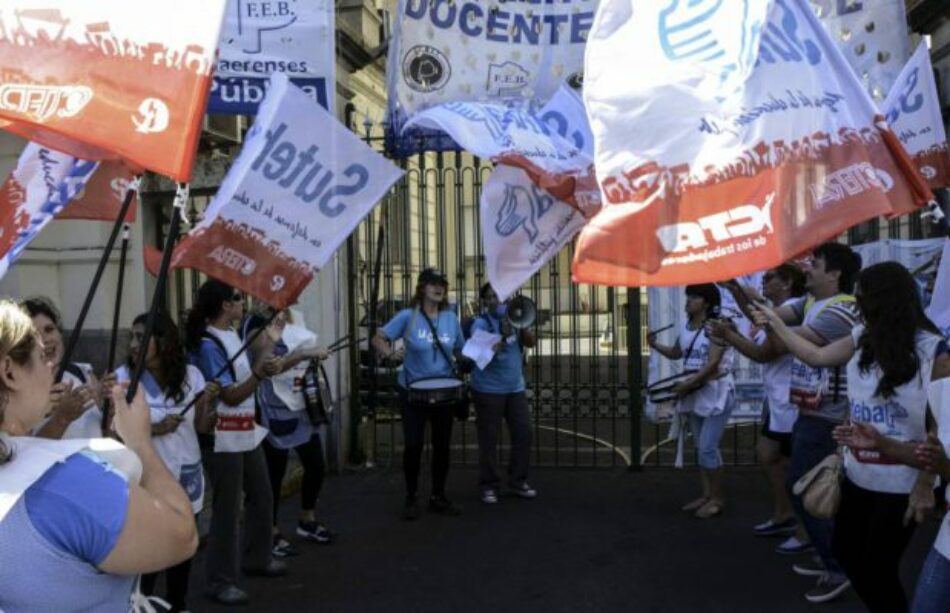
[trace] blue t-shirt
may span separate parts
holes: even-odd
[[[203,338],[198,350],[191,352],[188,356],[189,362],[198,368],[207,381],[217,381],[223,389],[235,383],[230,368],[224,368],[228,361],[228,356],[220,346],[208,338]],[[218,373],[225,369],[219,376]]]
[[[472,389],[478,392],[500,394],[523,392],[525,388],[522,365],[523,363],[522,350],[516,336],[512,336],[507,339],[502,339],[505,345],[493,358],[484,370],[476,368],[472,371],[471,378]],[[501,334],[501,323],[498,319],[484,313],[473,321],[472,331],[481,330],[494,334]]]
[[[35,529],[57,550],[98,567],[116,546],[126,520],[130,486],[124,476],[117,472],[106,462],[89,452],[79,452],[52,467],[37,481],[28,488],[24,495],[27,513]]]
[[[453,365],[447,361],[442,352],[432,342],[432,330],[426,322],[427,316],[421,310],[411,309],[403,309],[382,328],[383,333],[393,341],[405,337],[406,345],[405,358],[398,380],[399,385],[405,388],[408,384],[424,378],[453,376]],[[432,324],[446,353],[452,357],[454,350],[461,350],[464,345],[464,337],[458,319],[451,310],[442,310]],[[406,332],[412,320],[413,329]]]

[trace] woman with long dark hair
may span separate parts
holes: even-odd
[[[263,444],[273,495],[273,554],[277,557],[295,556],[297,551],[281,534],[277,522],[281,488],[291,450],[295,451],[300,459],[304,474],[301,485],[301,507],[299,519],[295,532],[301,538],[320,544],[330,544],[334,535],[316,516],[316,505],[323,483],[325,468],[323,445],[319,428],[314,424],[308,412],[303,382],[310,375],[317,362],[328,357],[326,349],[316,345],[316,336],[301,325],[293,323],[289,309],[275,314],[271,307],[260,304],[245,322],[243,332],[245,339],[270,320],[266,333],[257,334],[250,348],[251,355],[273,355],[279,359],[279,372],[273,377],[262,382],[257,391],[257,399],[261,423],[270,431]]]
[[[459,515],[460,509],[446,497],[445,488],[449,467],[449,456],[453,417],[452,407],[444,403],[429,404],[423,401],[411,401],[410,389],[424,380],[442,379],[447,385],[454,379],[456,371],[453,353],[459,353],[465,343],[458,317],[448,307],[448,281],[444,275],[432,269],[425,269],[420,273],[410,308],[402,310],[377,332],[372,341],[378,354],[387,359],[404,359],[398,382],[398,390],[402,413],[404,448],[403,460],[407,491],[404,515],[407,520],[416,520],[420,514],[417,498],[419,475],[427,421],[432,423],[432,489],[428,507],[431,511],[445,515]]]
[[[197,432],[212,432],[216,418],[214,405],[221,386],[214,382],[207,383],[197,366],[187,365],[177,326],[166,314],[159,312],[156,316],[153,335],[144,356],[145,366],[140,382],[150,409],[151,429],[154,447],[166,466],[188,495],[195,518],[201,510],[204,496],[204,481]],[[166,599],[173,612],[185,611],[191,564],[191,558],[165,570]],[[118,381],[128,381],[137,361],[141,359],[147,314],[141,314],[133,320],[127,363],[116,371]],[[153,595],[159,572],[142,576],[142,592],[147,595]],[[194,406],[183,415],[181,411],[196,399]]]
[[[689,414],[690,426],[698,454],[703,495],[681,507],[684,511],[693,512],[697,518],[709,518],[720,514],[726,506],[722,481],[722,458],[719,448],[721,438],[733,408],[735,387],[732,372],[734,357],[734,351],[711,341],[706,332],[706,323],[711,318],[717,317],[721,302],[719,290],[713,283],[686,286],[686,313],[688,320],[681,328],[677,342],[671,346],[659,344],[654,333],[647,336],[650,347],[669,359],[683,359],[683,370],[694,373],[673,389],[678,396],[678,412]]]
[[[837,442],[847,446],[844,458],[846,478],[842,485],[840,507],[835,520],[832,549],[859,596],[871,611],[892,612],[907,611],[907,601],[898,573],[900,558],[912,535],[915,525],[904,518],[933,503],[932,477],[922,471],[914,453],[916,445],[927,438],[927,391],[931,381],[950,375],[950,354],[938,329],[925,315],[913,277],[897,262],[883,262],[860,271],[854,293],[864,323],[855,327],[851,335],[820,348],[789,330],[775,312],[761,305],[754,314],[758,324],[769,325],[797,358],[814,367],[828,367],[846,364],[851,423],[835,429]],[[866,439],[880,435],[890,443],[879,449],[867,449]]]
[[[50,415],[37,427],[36,435],[44,438],[61,439],[95,438],[102,436],[102,412],[99,406],[100,386],[89,365],[70,362],[64,370],[62,380],[54,384],[51,395]],[[54,368],[59,368],[64,355],[62,318],[59,312],[49,299],[42,297],[32,297],[20,303],[30,316],[43,341],[46,357],[54,363]]]
[[[54,368],[28,315],[14,304],[0,301],[0,467],[0,490],[4,494],[0,503],[0,608],[10,613],[33,611],[129,611],[137,575],[173,566],[194,555],[199,540],[188,497],[160,459],[149,431],[149,411],[141,391],[129,406],[124,386],[113,386],[109,391],[115,411],[114,427],[126,446],[108,440],[49,440],[29,436],[48,410]]]
[[[209,596],[222,604],[246,604],[250,597],[237,586],[241,555],[244,550],[243,568],[246,574],[274,577],[286,574],[286,565],[271,556],[272,497],[266,464],[260,444],[267,431],[256,425],[254,395],[260,381],[276,373],[277,365],[274,359],[263,355],[252,364],[245,353],[238,355],[243,343],[235,330],[244,316],[245,295],[218,280],[208,280],[200,288],[186,324],[186,342],[191,363],[197,366],[206,380],[218,382],[221,389],[213,441],[205,440],[204,454],[213,490],[213,513],[209,538],[206,570]],[[240,517],[242,502],[244,503],[246,548],[241,546]]]

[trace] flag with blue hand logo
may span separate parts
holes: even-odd
[[[595,166],[604,206],[579,234],[573,267],[574,281],[621,286],[664,286],[706,282],[743,275],[779,264],[861,222],[881,215],[896,216],[914,211],[934,196],[841,52],[805,0],[602,0],[590,34],[585,59],[584,99],[595,143]]]

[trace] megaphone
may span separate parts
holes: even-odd
[[[535,303],[527,297],[519,295],[507,301],[498,308],[498,316],[506,318],[511,327],[518,330],[530,327],[535,322],[537,315],[537,308]]]

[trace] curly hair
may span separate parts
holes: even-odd
[[[155,344],[161,371],[160,375],[164,387],[165,397],[180,403],[186,394],[185,385],[187,374],[187,366],[178,328],[172,319],[164,312],[157,312],[152,337]],[[146,324],[148,314],[144,313],[136,317],[133,322],[133,327]],[[135,368],[134,356],[130,355],[127,362],[130,369]],[[147,348],[143,351],[147,355]]]
[[[876,364],[884,372],[875,393],[885,398],[893,396],[897,388],[911,380],[920,370],[920,360],[916,350],[916,335],[920,329],[940,335],[939,330],[925,314],[913,277],[903,265],[891,261],[873,265],[861,271],[857,278],[856,302],[865,322],[865,328],[857,343],[860,354],[858,364],[861,371],[866,373]]]

